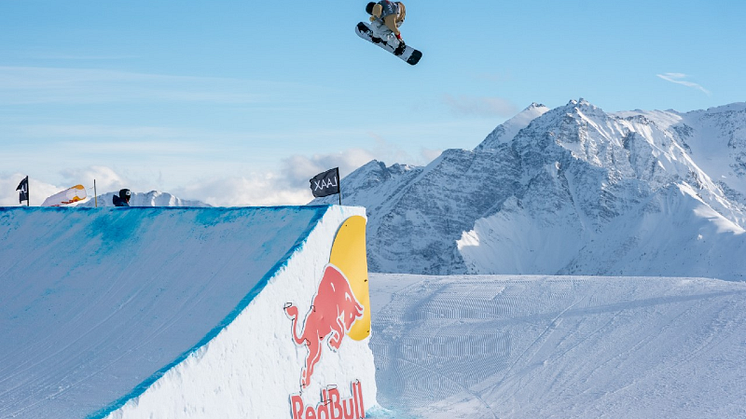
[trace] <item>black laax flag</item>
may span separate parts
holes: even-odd
[[[16,190],[19,191],[19,203],[22,203],[24,201],[28,201],[29,199],[29,191],[28,176],[26,176],[20,183],[18,186]]]
[[[310,179],[310,187],[314,197],[324,197],[326,196],[340,193],[339,180],[339,172],[338,168],[334,168],[322,173],[321,173]]]

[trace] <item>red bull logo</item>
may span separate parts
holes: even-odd
[[[311,308],[302,325],[302,330],[298,333],[298,308],[289,302],[284,308],[286,313],[292,320],[292,331],[293,339],[297,345],[305,345],[309,351],[301,375],[301,385],[303,389],[309,386],[315,365],[319,362],[325,340],[332,351],[337,351],[340,347],[344,337],[356,320],[363,317],[364,307],[358,302],[346,277],[336,266],[330,264],[325,267],[324,273],[316,294],[313,298]]]
[[[329,262],[324,268],[322,277],[311,300],[311,305],[304,319],[300,319],[301,314],[297,306],[291,302],[284,305],[284,311],[292,321],[292,339],[296,345],[305,347],[308,352],[300,374],[301,389],[308,388],[311,383],[315,367],[320,361],[326,345],[333,353],[339,350],[346,335],[354,341],[364,341],[370,334],[370,301],[368,287],[367,258],[365,246],[365,229],[366,219],[361,216],[354,216],[345,220],[338,230],[331,248]],[[305,405],[301,394],[289,395],[293,419],[359,419],[365,417],[362,388],[360,381],[351,376],[351,398],[343,399],[335,385],[322,385],[321,402],[315,406]],[[344,372],[349,366],[339,365]]]
[[[303,401],[300,395],[293,395],[290,397],[291,401],[292,419],[360,419],[365,418],[361,383],[357,381],[351,384],[351,397],[346,399],[342,399],[339,391],[336,387],[332,387],[322,390],[321,395],[321,402],[315,406],[306,406]]]

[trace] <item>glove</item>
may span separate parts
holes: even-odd
[[[370,22],[372,22],[376,21],[377,17],[376,17],[372,15],[369,19],[370,19]]]

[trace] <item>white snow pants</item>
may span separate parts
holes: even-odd
[[[400,42],[396,37],[394,33],[383,22],[379,20],[375,20],[369,24],[373,32],[373,36],[383,39],[387,43],[394,47],[398,46]]]

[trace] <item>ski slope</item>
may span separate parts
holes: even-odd
[[[391,411],[381,417],[442,419],[467,418],[744,418],[746,415],[746,283],[692,278],[471,276],[423,276],[371,274],[374,335],[371,344],[375,357],[379,404]]]

